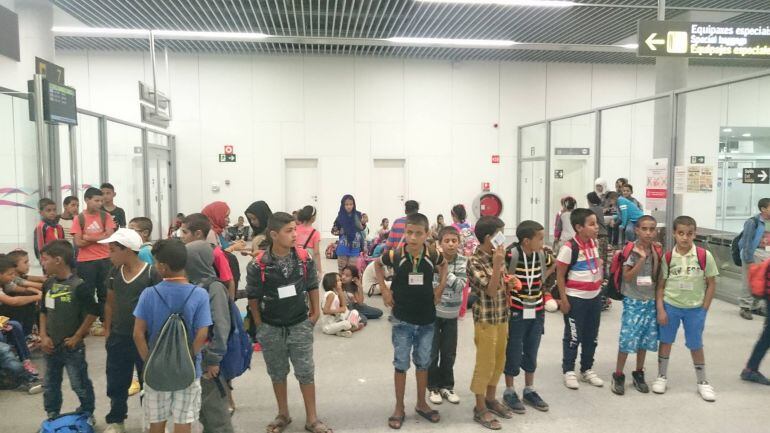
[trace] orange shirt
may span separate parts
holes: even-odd
[[[109,228],[115,230],[116,227],[113,219],[108,213],[105,220],[106,228],[102,224],[102,218],[99,211],[95,214],[90,214],[83,211],[84,221],[84,230],[82,230],[79,221],[79,217],[75,217],[71,229],[72,236],[79,234],[98,235],[103,233]],[[92,243],[87,246],[78,248],[77,257],[77,262],[86,262],[109,258],[109,246],[106,244]]]

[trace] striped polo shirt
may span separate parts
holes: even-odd
[[[600,294],[603,280],[603,263],[599,256],[598,248],[595,241],[592,239],[582,244],[577,238],[573,238],[573,240],[566,242],[561,248],[557,257],[558,262],[569,266],[572,258],[572,251],[573,243],[579,247],[579,251],[576,263],[569,268],[566,280],[566,291],[568,296],[576,297],[584,299],[592,299]]]
[[[400,248],[403,244],[402,240],[404,236],[406,224],[406,216],[398,218],[394,221],[390,230],[388,238],[386,242],[386,249],[390,250]]]

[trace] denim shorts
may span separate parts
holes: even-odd
[[[405,372],[410,368],[410,354],[417,370],[423,371],[429,369],[431,362],[431,354],[434,332],[434,323],[423,325],[417,325],[401,321],[392,316],[389,319],[392,325],[392,342],[394,349],[394,357],[393,364],[396,371]]]
[[[693,308],[679,308],[664,302],[664,308],[668,317],[668,325],[659,327],[659,338],[661,343],[670,344],[674,343],[679,326],[681,321],[684,329],[686,347],[691,350],[698,350],[703,347],[702,336],[705,324],[706,316],[706,310],[701,307]]]
[[[619,351],[625,353],[635,353],[640,350],[653,351],[657,351],[658,335],[658,329],[656,313],[656,305],[654,300],[648,300],[646,301],[634,299],[627,296],[623,300],[623,310],[621,320],[621,326],[619,338]]]

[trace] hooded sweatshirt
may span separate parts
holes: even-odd
[[[186,272],[191,283],[196,284],[206,289],[209,295],[211,314],[213,324],[210,329],[208,342],[202,350],[202,368],[220,364],[227,349],[227,341],[231,327],[229,303],[226,287],[217,279],[213,266],[213,249],[205,240],[197,240],[186,244],[187,253]]]
[[[263,201],[255,201],[245,210],[244,214],[252,229],[253,243],[254,241],[255,246],[265,250],[266,246],[264,242],[267,224],[269,217],[273,214],[267,203]],[[251,220],[248,216],[250,214],[256,216],[259,222],[258,226],[252,224]]]

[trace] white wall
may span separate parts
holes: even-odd
[[[171,53],[169,90],[175,109],[171,131],[177,135],[180,212],[198,211],[207,201],[226,200],[238,215],[251,201],[264,199],[276,210],[283,209],[283,158],[319,158],[322,181],[320,187],[320,229],[328,231],[342,195],[351,192],[364,212],[377,197],[370,197],[372,158],[406,158],[408,170],[408,197],[421,202],[423,211],[432,219],[437,213],[448,214],[451,204],[461,202],[469,206],[485,181],[505,199],[504,219],[513,228],[515,213],[517,125],[651,94],[654,88],[654,70],[651,66],[570,64],[429,61],[425,60],[306,56],[196,55]],[[80,106],[138,122],[137,80],[152,80],[148,55],[139,53],[59,52],[56,59],[67,68],[69,81],[78,88]],[[602,174],[611,181],[620,176],[631,177],[642,197],[645,161],[652,158],[652,104],[612,112],[616,119],[603,125],[602,135],[617,141],[617,146],[603,149]],[[732,70],[692,67],[692,83],[728,75]],[[216,161],[225,144],[235,145],[238,163],[223,164]],[[578,198],[591,188],[590,184],[575,189]],[[161,62],[159,74],[162,91],[166,69]],[[223,187],[220,193],[210,192],[213,181]],[[586,134],[567,131],[575,142]],[[501,154],[500,164],[491,164],[491,155]],[[384,216],[370,215],[372,222]]]

